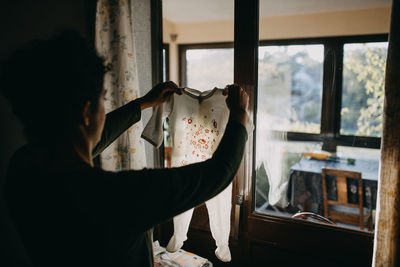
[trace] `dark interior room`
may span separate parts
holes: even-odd
[[[2,1],[0,12],[1,38],[0,51],[0,266],[162,266],[191,267],[244,266],[400,266],[400,0],[78,0]]]

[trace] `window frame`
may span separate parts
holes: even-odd
[[[259,40],[258,47],[265,45],[291,45],[314,44],[324,44],[324,51],[323,74],[320,133],[286,132],[287,141],[322,142],[322,149],[333,152],[335,152],[337,146],[359,147],[364,148],[380,149],[381,138],[376,137],[354,136],[340,135],[340,118],[342,94],[343,44],[370,42],[388,41],[388,34],[377,34],[373,35],[341,36],[318,38],[305,38],[293,39]],[[344,228],[296,219],[289,217],[276,214],[261,213],[256,210],[255,194],[256,186],[256,164],[257,140],[254,136],[252,146],[252,172],[249,178],[251,186],[248,197],[249,197],[247,211],[247,224],[250,229],[249,234],[252,235],[259,232],[266,226],[282,228],[286,228],[285,231],[293,233],[300,229],[306,233],[318,233],[323,232],[328,235],[349,235],[363,239],[372,239],[375,233],[353,229]],[[257,131],[257,114],[258,92],[259,88],[257,83],[254,94],[254,120],[255,128]],[[328,66],[332,66],[332,58],[326,58],[327,48],[335,52],[336,68],[336,72]],[[333,75],[335,75],[335,82],[331,92],[328,89],[331,83]],[[278,242],[286,242],[285,237]],[[270,239],[266,236],[259,239]],[[294,232],[292,228],[299,228]]]
[[[259,40],[259,46],[288,45],[305,45],[320,44],[324,46],[323,80],[322,91],[320,134],[299,132],[287,132],[287,141],[314,141],[323,142],[322,149],[332,152],[336,152],[337,146],[345,146],[380,149],[381,137],[346,135],[340,134],[342,95],[343,55],[343,48],[345,44],[355,43],[376,42],[388,42],[388,34],[376,34],[374,35],[340,36],[331,37],[315,38],[283,39],[269,40]],[[332,69],[332,60],[335,61],[336,66]],[[333,91],[329,91],[333,79]]]
[[[320,134],[299,132],[286,132],[287,141],[314,142],[322,142],[322,149],[332,152],[336,151],[337,146],[341,146],[380,149],[381,138],[377,137],[342,135],[340,133],[340,123],[342,96],[343,48],[345,44],[371,42],[384,42],[388,41],[388,34],[376,34],[372,35],[343,36],[308,38],[261,40],[258,43],[258,47],[268,45],[295,45],[322,44],[324,47],[324,54],[322,88]],[[226,42],[208,43],[182,44],[178,45],[179,57],[179,80],[181,85],[186,86],[186,51],[193,49],[205,49],[234,48],[234,43]],[[252,140],[252,148],[250,153],[252,160],[251,183],[249,215],[250,218],[260,218],[277,220],[281,222],[286,221],[292,221],[292,218],[283,217],[278,215],[261,213],[257,212],[255,208],[254,194],[255,190],[255,165],[257,142],[255,136]],[[258,84],[257,84],[253,97],[252,109],[254,113],[254,121],[255,127],[257,130],[257,110]],[[242,195],[241,191],[242,185],[236,185],[234,189],[234,195]],[[334,59],[332,57],[327,57],[327,50],[333,51]],[[332,60],[336,60],[336,67],[332,68]],[[333,77],[335,79],[334,86],[330,89]],[[257,73],[258,71],[258,61],[257,63]]]

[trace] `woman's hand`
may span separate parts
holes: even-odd
[[[178,87],[174,82],[170,81],[166,82],[160,83],[154,87],[144,96],[138,99],[141,109],[141,110],[161,104],[168,100],[174,93],[181,95],[182,93],[178,88]]]
[[[248,106],[249,98],[247,94],[240,86],[233,84],[234,85],[229,85],[225,87],[223,94],[228,96],[226,100],[227,105],[230,111],[230,119],[236,120],[244,126],[246,126],[247,114],[247,110]]]

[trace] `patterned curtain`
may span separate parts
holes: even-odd
[[[106,60],[106,64],[111,64],[112,68],[105,76],[104,84],[107,91],[105,103],[106,112],[109,112],[121,106],[138,97],[139,87],[134,43],[133,39],[134,35],[134,28],[132,22],[132,15],[131,4],[129,0],[99,0],[97,4],[95,44],[97,52]],[[143,140],[140,137],[143,125],[139,122],[126,131],[101,154],[101,165],[103,169],[113,171],[132,169],[141,169],[145,167],[146,163],[145,153]]]

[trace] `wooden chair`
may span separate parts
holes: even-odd
[[[368,230],[372,231],[372,216],[371,212],[364,214],[363,199],[363,183],[360,172],[347,171],[343,170],[326,168],[322,168],[322,182],[324,206],[324,216],[330,219],[335,222],[339,222],[352,225],[359,225],[361,230],[364,230],[366,221],[367,222]],[[357,180],[358,204],[348,203],[348,187],[347,178],[351,178]],[[327,175],[336,177],[337,200],[332,200],[328,199],[327,183]],[[354,214],[331,209],[330,205],[337,206],[341,206],[353,208],[358,210],[358,214]]]

